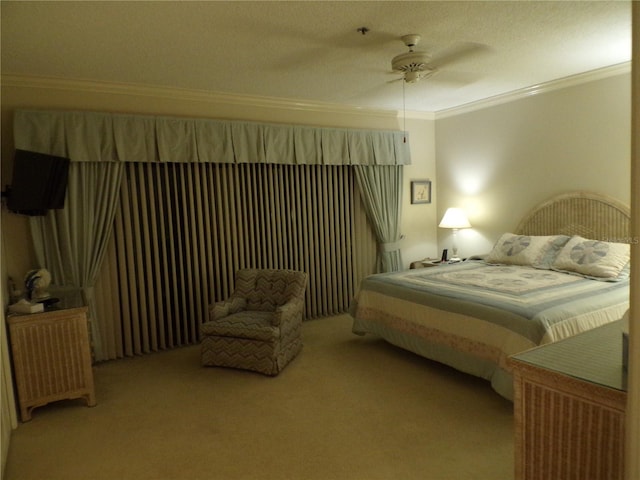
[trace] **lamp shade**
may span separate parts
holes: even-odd
[[[464,211],[460,208],[448,208],[445,213],[439,225],[440,228],[448,228],[455,229],[466,228],[470,228],[471,226]]]

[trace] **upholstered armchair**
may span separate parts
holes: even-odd
[[[234,293],[228,299],[211,305],[209,311],[209,320],[201,325],[201,364],[207,366],[219,366],[251,370],[273,376],[277,375],[302,349],[301,331],[307,275],[303,272],[292,270],[276,270],[242,269],[236,273]]]

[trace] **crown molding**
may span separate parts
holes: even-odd
[[[162,98],[187,101],[211,103],[258,108],[292,110],[305,112],[344,115],[360,115],[370,117],[421,120],[436,120],[475,111],[529,97],[535,95],[631,72],[631,61],[528,87],[448,109],[431,112],[387,110],[291,99],[223,93],[200,90],[112,82],[108,82],[28,75],[1,74],[1,86],[80,92],[96,94],[107,94]]]
[[[498,105],[529,97],[535,95],[582,84],[631,72],[631,62],[625,62],[623,63],[599,69],[528,87],[517,90],[460,106],[448,109],[440,110],[435,113],[436,120],[474,111]]]
[[[128,96],[162,98],[185,101],[200,102],[259,108],[291,110],[318,113],[325,113],[343,115],[360,115],[369,117],[425,119],[431,120],[435,118],[434,113],[377,109],[345,105],[282,98],[233,94],[192,89],[123,83],[86,80],[57,77],[11,74],[2,74],[0,83],[2,86],[100,94],[124,95]]]

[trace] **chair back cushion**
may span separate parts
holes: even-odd
[[[303,301],[306,287],[307,273],[295,270],[257,269],[242,269],[237,272],[234,296],[238,295],[247,299],[246,309],[260,311],[273,311],[278,307],[296,298]]]

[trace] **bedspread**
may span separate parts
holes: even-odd
[[[621,318],[628,307],[628,281],[604,282],[564,273],[521,266],[498,266],[479,261],[470,262],[369,276],[363,282],[350,310],[354,319],[353,332],[359,334],[374,333],[397,345],[464,371],[494,381],[496,375],[504,377],[508,356],[538,345],[555,341]],[[493,385],[504,396],[510,398],[509,387]]]

